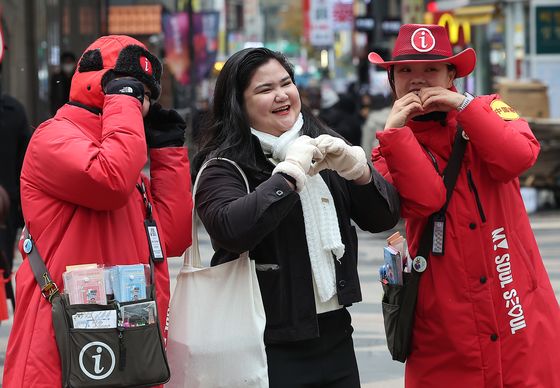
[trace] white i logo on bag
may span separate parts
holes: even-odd
[[[101,380],[109,376],[114,369],[116,362],[114,351],[106,344],[98,341],[87,343],[81,350],[79,356],[79,362],[80,368],[85,375],[94,380]]]

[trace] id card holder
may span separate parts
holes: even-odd
[[[158,231],[156,223],[153,219],[147,219],[144,221],[146,233],[147,234],[151,257],[154,262],[162,262],[164,258]]]
[[[445,213],[441,214],[437,214],[433,219],[433,227],[432,250],[432,254],[435,255],[440,256],[444,254],[444,247],[445,225]]]

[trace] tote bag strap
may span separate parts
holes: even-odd
[[[185,251],[184,258],[184,266],[198,268],[202,268],[202,264],[200,256],[199,245],[198,240],[197,215],[195,198],[200,178],[204,169],[209,165],[209,163],[216,160],[221,161],[225,161],[233,165],[240,173],[246,185],[247,193],[250,193],[250,188],[247,177],[239,165],[234,161],[226,158],[216,157],[208,160],[203,164],[199,170],[194,183],[192,191],[193,204],[192,227],[192,244],[190,248]]]

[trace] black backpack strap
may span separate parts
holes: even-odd
[[[424,229],[420,242],[417,255],[422,257],[427,260],[434,245],[434,231],[443,233],[445,230],[437,230],[437,228],[442,228],[445,222],[445,214],[453,192],[459,173],[467,142],[462,135],[462,127],[458,124],[452,151],[448,163],[444,171],[443,178],[446,189],[446,201],[442,209],[429,217],[428,222]],[[441,254],[443,254],[443,246],[442,244]]]
[[[447,193],[446,194],[446,202],[444,207],[439,211],[445,213],[455,186],[459,173],[467,142],[462,134],[463,132],[462,127],[458,125],[456,134],[450,158],[444,171],[443,178]]]

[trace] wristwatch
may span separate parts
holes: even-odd
[[[474,96],[467,92],[466,91],[463,95],[465,96],[465,98],[461,104],[456,108],[458,110],[456,111],[461,111],[467,107],[474,99]]]

